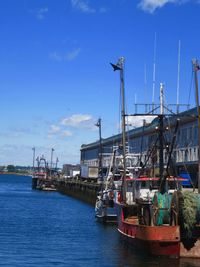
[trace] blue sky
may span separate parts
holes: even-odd
[[[165,82],[166,103],[176,103],[178,43],[181,40],[180,89],[180,102],[194,104],[193,90],[189,100],[189,93],[191,81],[191,59],[200,57],[200,47],[199,43],[200,29],[199,23],[200,7],[200,1],[195,0],[61,0],[0,0],[0,88],[1,96],[0,153],[0,165],[11,164],[32,165],[32,147],[36,147],[36,155],[44,154],[49,161],[51,148],[55,148],[54,159],[58,156],[60,167],[64,163],[80,163],[80,144],[96,141],[98,137],[98,130],[94,125],[98,118],[102,117],[102,136],[106,137],[119,133],[119,73],[114,73],[110,67],[109,62],[115,63],[121,55],[125,57],[125,84],[127,113],[133,113],[135,99],[139,103],[152,101],[152,82],[155,32],[156,34],[156,79],[155,102],[159,102],[159,82]]]

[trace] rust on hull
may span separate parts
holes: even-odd
[[[200,258],[200,239],[191,239],[190,242],[186,242],[183,238],[180,240],[180,226],[168,226],[170,225],[162,226],[151,226],[139,225],[136,217],[133,217],[126,220],[120,222],[118,230],[123,237],[132,245],[144,251],[149,254],[159,256],[183,257],[188,258]]]
[[[149,254],[154,255],[158,255],[178,257],[180,256],[180,231],[178,226],[151,226],[139,225],[136,218],[132,218],[127,221],[122,221],[119,226],[118,230],[122,235],[127,240],[133,244],[138,248],[145,250]]]

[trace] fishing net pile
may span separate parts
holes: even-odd
[[[166,193],[162,194],[158,192],[155,195],[153,199],[153,204],[155,213],[154,224],[158,226],[161,225],[170,223],[172,214],[171,209],[175,209],[178,214],[178,221],[176,221],[176,224],[179,224],[181,229],[182,235],[187,239],[191,238],[195,229],[195,225],[200,223],[200,194],[195,193],[190,191],[180,192],[174,192],[174,195]]]
[[[200,195],[193,192],[187,191],[181,193],[183,194],[179,200],[180,216],[180,225],[184,234],[186,238],[191,238],[196,224],[198,224],[200,221]]]

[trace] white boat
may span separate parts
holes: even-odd
[[[97,197],[95,205],[95,217],[96,217],[98,221],[105,223],[116,223],[117,221],[117,212],[114,203],[114,197],[116,188],[113,170],[115,169],[114,166],[115,161],[116,149],[114,149],[111,157],[111,161],[109,169],[106,177],[105,186],[102,184],[101,189],[98,194]],[[118,180],[120,180],[120,177],[118,177]]]

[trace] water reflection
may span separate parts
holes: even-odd
[[[118,250],[119,256],[118,261],[116,266],[121,267],[173,267],[200,267],[200,259],[192,258],[182,258],[178,259],[176,258],[158,257],[148,256],[141,252],[141,250],[139,251],[132,248],[123,242],[121,238],[119,236],[118,238]]]
[[[0,266],[13,267],[41,267],[66,267],[70,266],[81,267],[155,267],[200,267],[200,259],[174,259],[150,257],[141,252],[132,249],[122,242],[115,226],[105,226],[95,222],[94,215],[94,208],[75,199],[56,193],[50,193],[31,190],[31,179],[26,177],[10,176],[0,176],[0,205],[1,209],[0,240]]]

